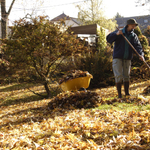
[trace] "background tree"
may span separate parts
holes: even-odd
[[[135,6],[144,6],[150,3],[150,0],[136,0],[137,5]]]
[[[3,39],[7,37],[7,31],[8,17],[10,13],[12,8],[15,1],[16,0],[12,0],[12,2],[8,11],[7,13],[6,8],[6,0],[2,0],[0,1],[1,3],[1,29],[2,33],[1,31],[2,36],[1,34],[2,39]]]
[[[122,18],[124,17],[120,15],[118,11],[115,17],[116,18]]]
[[[30,77],[33,81],[40,82],[45,88],[47,94],[47,98],[51,96],[51,92],[49,84],[55,77],[57,72],[57,67],[69,56],[71,56],[78,52],[86,50],[86,47],[77,39],[75,35],[70,34],[69,32],[64,30],[66,26],[59,25],[55,25],[48,20],[44,17],[39,16],[34,18],[28,15],[24,18],[19,20],[20,21],[15,21],[13,29],[9,39],[4,39],[3,42],[4,46],[2,47],[5,52],[7,59],[11,64],[11,67],[14,68],[14,72],[17,72],[18,68],[20,73],[22,71],[25,77]]]
[[[20,6],[21,4],[24,11],[25,16],[27,13],[28,13],[32,15],[33,16],[37,16],[41,14],[42,13],[38,10],[43,6],[44,2],[44,0],[31,0],[33,1],[29,0],[21,0],[17,1],[20,3]],[[28,8],[30,8],[30,12],[29,9]]]
[[[116,21],[112,19],[107,19],[104,15],[103,6],[102,4],[103,0],[91,0],[89,1],[85,1],[83,5],[79,5],[75,6],[79,9],[79,13],[78,17],[84,25],[92,24],[96,24],[100,25],[100,26],[110,30],[114,30],[116,25]]]
[[[102,0],[89,0],[91,1],[86,1],[85,0],[84,5],[77,5],[77,7],[79,10],[79,17],[82,21],[84,24],[90,24],[94,22],[94,23],[98,21],[97,20],[103,15],[102,2]]]

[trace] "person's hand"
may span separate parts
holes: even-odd
[[[140,59],[141,61],[145,61],[145,58],[141,55],[140,54]]]
[[[123,33],[121,30],[117,30],[119,31],[115,34],[118,35],[124,34]]]

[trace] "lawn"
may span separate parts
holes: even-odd
[[[44,88],[40,85],[35,85],[27,83],[3,85],[0,86],[0,149],[25,150],[63,150],[71,149],[80,150],[108,150],[112,149],[117,150],[134,150],[148,150],[150,146],[150,94],[143,94],[143,90],[150,84],[150,80],[139,82],[130,84],[131,97],[124,97],[121,99],[116,99],[116,88],[113,86],[105,88],[92,90],[100,96],[101,100],[97,107],[91,108],[80,108],[70,107],[70,109],[65,109],[58,107],[51,109],[48,107],[48,103],[52,101],[52,99],[44,99],[34,94],[29,90],[33,90],[36,92],[44,93]]]

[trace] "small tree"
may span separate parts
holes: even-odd
[[[143,50],[147,49],[149,44],[147,39],[146,36],[143,35],[139,27],[137,26],[134,31],[137,35],[142,46]]]
[[[98,36],[99,36],[97,44],[97,49],[101,51],[105,49],[107,45],[106,40],[105,29],[101,27],[100,26],[100,30],[98,32]]]
[[[51,90],[50,92],[49,82],[52,80],[56,73],[56,70],[60,63],[61,63],[69,56],[73,55],[78,52],[84,51],[86,48],[76,37],[76,36],[71,34],[67,31],[65,30],[65,26],[64,26],[52,23],[45,17],[40,16],[38,17],[33,18],[30,16],[26,16],[25,18],[18,20],[20,21],[15,21],[13,29],[9,39],[2,40],[5,45],[3,48],[7,57],[7,59],[15,69],[19,69],[24,71],[25,75],[28,76],[34,75],[37,80],[37,77],[41,84],[43,84],[47,93],[47,97],[51,97]]]

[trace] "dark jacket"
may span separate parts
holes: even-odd
[[[109,42],[111,45],[114,41],[115,42],[113,54],[113,59],[116,58],[131,60],[133,56],[133,52],[134,50],[132,48],[127,42],[122,35],[117,35],[115,34],[119,31],[117,30],[111,33],[106,37],[108,43]],[[139,54],[143,56],[144,54],[142,48],[142,47],[139,40],[137,36],[133,31],[133,29],[131,32],[127,32],[127,26],[123,28],[122,31],[124,35],[130,42],[137,51]]]

